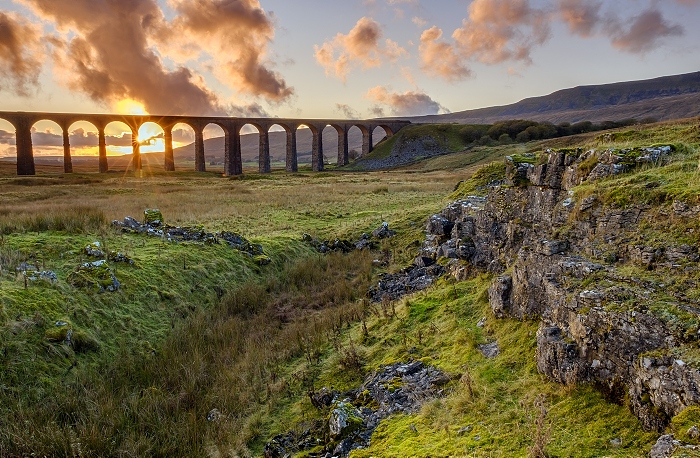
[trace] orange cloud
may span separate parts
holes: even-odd
[[[408,91],[403,93],[389,92],[385,87],[377,86],[368,91],[366,98],[377,103],[388,107],[394,116],[411,116],[437,114],[440,112],[450,112],[448,110],[423,92],[413,91]],[[380,117],[384,115],[383,109],[379,106],[375,106],[372,110],[373,114]]]
[[[29,96],[30,88],[38,86],[38,78],[42,65],[42,51],[39,40],[40,34],[38,27],[24,20],[15,14],[0,11],[0,90],[4,89],[5,84],[9,85],[18,95]]]
[[[601,22],[600,13],[602,3],[588,0],[559,0],[557,5],[558,13],[563,21],[567,24],[571,32],[582,37],[592,37],[594,28]]]
[[[474,0],[469,7],[469,17],[463,20],[462,26],[452,33],[453,44],[441,40],[442,30],[435,26],[424,31],[421,36],[421,44],[419,48],[423,70],[430,76],[439,77],[451,82],[457,81],[471,76],[472,72],[468,66],[469,62],[477,61],[488,64],[495,64],[507,61],[519,61],[530,63],[530,54],[533,47],[543,44],[549,36],[549,17],[545,11],[532,8],[527,0]]]
[[[208,58],[214,74],[219,80],[246,97],[263,98],[272,102],[286,101],[294,92],[272,68],[273,64],[266,59],[267,48],[274,35],[273,23],[261,8],[257,0],[170,0],[169,4],[177,15],[169,21],[156,0],[96,2],[92,0],[20,0],[43,20],[54,24],[62,34],[62,39],[53,41],[53,55],[59,75],[70,89],[83,93],[106,106],[127,98],[141,102],[149,113],[206,115],[223,114],[229,110],[218,96],[208,88],[202,76],[188,65],[189,60],[196,60],[198,66]],[[170,58],[179,64],[174,68],[166,67],[165,58]]]
[[[165,37],[164,46],[173,41],[179,41],[183,50],[197,53],[210,53],[215,63],[213,69],[221,81],[226,81],[240,92],[262,97],[275,102],[280,102],[289,98],[295,92],[286,83],[280,74],[271,69],[271,63],[266,60],[267,49],[274,36],[274,25],[256,0],[170,0],[171,4],[179,14],[171,24],[166,24],[167,32],[160,30],[161,39]]]
[[[421,34],[419,50],[421,61],[421,68],[428,76],[439,77],[451,82],[457,81],[471,76],[471,71],[463,62],[462,58],[455,47],[443,41],[440,41],[443,32],[436,25]]]
[[[512,60],[518,60],[530,63],[530,51],[534,46],[543,44],[549,36],[549,19],[546,11],[535,9],[530,7],[528,0],[476,0],[469,5],[469,18],[463,21],[462,27],[454,31],[453,36],[459,53],[465,58],[489,64],[494,64]]]
[[[626,30],[618,24],[610,24],[608,30],[612,43],[614,47],[623,51],[633,53],[643,53],[657,46],[662,38],[670,36],[681,36],[684,32],[682,27],[678,25],[669,24],[664,18],[659,10],[653,8],[643,12],[638,16],[634,17]]]
[[[332,74],[344,81],[352,68],[361,65],[364,69],[381,66],[383,59],[394,62],[401,57],[407,55],[407,51],[395,42],[389,39],[381,41],[383,33],[379,24],[371,18],[363,17],[356,24],[347,35],[339,33],[330,41],[320,46],[314,45],[316,61],[325,68],[326,75]]]

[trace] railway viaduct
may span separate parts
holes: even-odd
[[[206,171],[203,131],[211,123],[223,128],[225,150],[224,175],[239,175],[243,173],[241,154],[240,132],[242,127],[248,124],[256,128],[259,134],[259,173],[270,173],[269,129],[278,125],[286,131],[286,171],[294,172],[298,171],[296,140],[296,131],[304,125],[312,131],[312,171],[324,170],[322,132],[328,126],[334,128],[338,135],[338,152],[337,165],[348,165],[348,129],[358,127],[362,133],[363,138],[362,155],[368,154],[374,149],[373,132],[378,126],[384,130],[386,137],[390,137],[411,122],[407,121],[374,119],[370,120],[346,120],[215,117],[135,115],[22,112],[0,112],[0,117],[13,125],[16,133],[17,175],[32,175],[36,174],[32,142],[32,128],[36,122],[44,120],[52,121],[59,125],[63,132],[64,168],[65,173],[72,173],[71,147],[69,140],[69,127],[76,122],[85,121],[94,125],[98,132],[99,172],[108,172],[108,164],[105,129],[109,123],[117,121],[126,124],[131,130],[133,154],[132,163],[134,170],[141,170],[140,144],[137,139],[139,128],[146,122],[155,123],[163,129],[165,146],[164,159],[164,171],[175,171],[172,130],[175,125],[182,123],[191,127],[195,134],[195,170]]]

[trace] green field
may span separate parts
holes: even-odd
[[[393,171],[254,174],[228,178],[215,173],[177,172],[135,172],[57,174],[40,168],[37,177],[16,177],[6,168],[0,176],[0,456],[261,456],[264,444],[276,434],[303,427],[324,416],[311,405],[307,392],[327,385],[339,390],[355,387],[379,365],[416,358],[455,376],[445,397],[426,404],[418,415],[390,417],[375,431],[370,448],[353,452],[351,456],[526,456],[537,436],[535,399],[546,400],[547,456],[645,456],[659,435],[645,433],[627,407],[610,404],[592,386],[565,386],[548,382],[535,368],[534,354],[537,323],[493,318],[486,293],[491,277],[481,273],[464,282],[442,279],[434,288],[394,302],[391,313],[366,301],[366,292],[380,273],[397,271],[410,264],[423,237],[426,220],[454,198],[471,193],[502,171],[502,156],[568,147],[619,148],[665,143],[676,145],[676,160],[666,167],[644,170],[575,191],[599,194],[609,205],[625,205],[632,201],[667,207],[676,198],[697,202],[700,130],[696,119],[682,122],[647,125],[513,145],[480,146],[441,156]],[[227,245],[169,241],[148,235],[123,232],[110,223],[130,215],[141,221],[148,208],[158,208],[169,226],[201,226],[205,231],[233,231],[260,245],[272,263],[265,265]],[[68,283],[72,271],[90,259],[83,248],[94,242],[132,258],[135,264],[107,262],[122,286],[114,293]],[[398,233],[372,252],[320,255],[301,239],[305,233],[321,239],[356,239],[385,222]],[[57,282],[29,280],[18,268],[23,262],[57,274]],[[476,347],[488,336],[501,342],[502,354],[498,359],[484,359]],[[665,237],[683,236],[652,226],[647,230],[662,244]],[[223,413],[220,422],[206,421],[212,408]],[[459,150],[452,135],[447,137],[448,150]],[[349,367],[346,356],[352,347],[355,364]],[[643,185],[651,179],[661,184],[654,188]],[[65,338],[67,328],[73,333],[70,345]],[[486,316],[484,328],[475,324]]]

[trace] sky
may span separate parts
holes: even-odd
[[[505,104],[575,86],[644,79],[700,71],[700,0],[112,0],[0,0],[0,111],[26,111],[211,115],[313,118],[359,118],[437,114]],[[44,120],[35,125],[34,146],[45,152],[60,148],[60,127]],[[95,153],[95,128],[87,122],[71,125],[71,144],[89,154]],[[123,135],[126,126],[109,124],[108,133],[111,153],[126,152],[130,144]],[[11,125],[0,119],[0,156],[13,153],[14,134]],[[191,142],[191,131],[175,129],[175,144]],[[154,146],[162,141],[152,125],[139,137],[150,138]],[[212,130],[207,136],[222,135]]]

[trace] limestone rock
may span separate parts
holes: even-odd
[[[500,349],[497,341],[496,341],[486,344],[479,345],[478,347],[483,356],[490,359],[497,357],[500,353]]]
[[[651,458],[669,458],[674,452],[678,446],[678,442],[674,440],[674,436],[671,434],[667,434],[659,437],[657,441],[651,449],[649,456]]]
[[[501,318],[506,316],[510,310],[512,285],[512,277],[509,275],[502,275],[495,279],[489,288],[488,293],[491,309],[495,316]]]
[[[95,241],[87,245],[84,249],[85,254],[92,257],[99,258],[104,258],[105,254],[99,241]]]
[[[342,402],[342,401],[335,404],[331,410],[328,419],[329,431],[332,438],[341,439],[346,437],[360,428],[364,420],[360,411],[348,402]]]
[[[383,222],[381,226],[377,228],[372,232],[372,236],[379,239],[391,237],[395,235],[396,231],[389,229],[389,226],[387,222]]]

